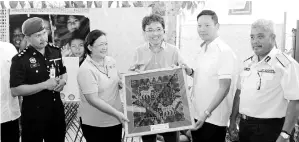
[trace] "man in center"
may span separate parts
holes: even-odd
[[[137,48],[134,57],[133,64],[130,69],[132,71],[146,71],[156,69],[166,68],[174,66],[178,66],[183,63],[183,61],[180,55],[178,48],[173,45],[169,44],[164,41],[165,31],[165,23],[162,17],[158,15],[152,14],[152,15],[144,17],[142,21],[142,28],[147,42]],[[161,134],[164,138],[164,142],[179,142],[179,137],[178,132],[169,132]],[[147,135],[142,137],[143,142],[156,142],[156,135]]]

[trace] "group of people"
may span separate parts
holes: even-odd
[[[204,42],[199,47],[201,49],[197,56],[194,68],[189,67],[182,57],[178,48],[164,41],[165,29],[165,23],[163,17],[153,14],[144,17],[142,21],[142,29],[147,42],[140,46],[136,50],[130,71],[140,72],[177,66],[182,67],[193,80],[193,86],[191,99],[194,110],[195,124],[191,132],[193,142],[221,142],[225,141],[227,126],[231,134],[237,129],[236,120],[239,113],[241,117],[239,129],[239,138],[241,142],[288,142],[291,132],[299,115],[299,65],[294,59],[281,52],[275,45],[274,23],[269,20],[261,19],[254,22],[251,27],[251,43],[254,55],[245,60],[241,70],[238,66],[238,60],[232,49],[218,35],[219,24],[217,14],[210,10],[204,10],[197,15],[197,30],[200,37]],[[2,86],[1,99],[1,141],[18,141],[19,136],[18,119],[21,118],[22,132],[21,136],[22,142],[64,142],[66,131],[64,109],[59,94],[66,83],[67,78],[66,69],[62,61],[62,54],[60,49],[48,43],[48,37],[41,18],[34,17],[25,21],[22,26],[22,32],[26,37],[29,45],[17,55],[10,44],[1,42],[1,71],[5,73],[1,78]],[[81,98],[79,109],[80,122],[83,134],[87,142],[106,141],[121,142],[123,125],[129,121],[124,114],[119,92],[122,88],[121,77],[117,69],[115,60],[108,55],[108,43],[105,32],[100,30],[92,30],[84,39],[75,31],[69,43],[71,51],[65,56],[74,56],[80,59],[80,67],[77,77]],[[169,132],[161,134],[166,142],[179,142],[179,132]],[[142,136],[142,142],[156,142],[157,135]],[[21,114],[19,109],[18,96],[23,96]]]

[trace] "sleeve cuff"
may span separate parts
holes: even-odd
[[[299,95],[297,94],[292,94],[290,95],[284,95],[284,98],[288,100],[299,100]]]
[[[99,93],[97,91],[85,91],[81,93],[84,95],[88,94]]]

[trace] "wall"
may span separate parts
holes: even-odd
[[[197,24],[196,17],[199,12],[203,9],[210,9],[216,12],[218,16],[220,25],[219,36],[229,45],[230,45],[237,55],[240,60],[244,60],[253,54],[251,48],[249,34],[250,36],[250,29],[251,23],[260,18],[263,18],[273,20],[276,25],[277,44],[280,49],[283,45],[282,39],[285,34],[283,33],[284,11],[286,10],[277,8],[282,5],[281,2],[283,1],[257,0],[252,0],[252,15],[228,15],[228,10],[231,6],[230,0],[220,0],[222,1],[214,0],[207,0],[205,5],[201,9],[197,9],[192,15],[189,11],[184,11],[183,15],[181,15],[180,26],[180,49],[184,57],[191,66],[194,64],[194,59],[197,52],[198,52],[200,43],[202,42],[197,33]]]

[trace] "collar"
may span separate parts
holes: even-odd
[[[34,55],[38,53],[42,55],[39,51],[34,48],[34,47],[30,45],[24,49],[25,51],[28,50],[32,50],[33,54]],[[45,47],[45,51],[44,56],[47,57],[50,55],[51,55],[52,51],[49,46],[50,45],[46,45]]]
[[[86,56],[85,60],[88,61],[93,64],[97,66],[103,66],[101,65],[95,61],[89,56],[91,55],[86,55]],[[104,66],[106,66],[107,65],[109,61],[107,57],[107,55],[104,59]]]
[[[163,40],[161,44],[162,49],[165,49],[166,47],[166,42]],[[150,44],[151,43],[147,42],[147,49],[150,49]]]
[[[220,39],[218,35],[214,40],[207,45],[205,40],[203,43],[202,42],[200,46],[203,47],[205,45],[209,46],[210,45],[216,43],[218,43],[216,42]]]
[[[276,56],[276,54],[277,54],[279,50],[275,47],[271,48],[273,49],[259,62],[264,62],[270,64],[268,65],[272,65],[273,60]],[[256,55],[254,55],[252,59],[253,62],[257,63],[258,61],[258,56]]]

